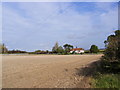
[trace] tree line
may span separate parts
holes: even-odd
[[[73,49],[73,45],[67,44],[63,45],[63,47],[58,45],[58,43],[57,41],[52,49],[52,52],[56,54],[68,54],[71,49]]]
[[[69,44],[64,44],[63,46],[59,46],[58,42],[56,42],[52,49],[52,51],[44,50],[46,51],[42,50],[36,50],[32,52],[30,52],[19,50],[8,50],[4,44],[2,45],[1,46],[0,50],[1,52],[0,53],[6,53],[10,54],[15,53],[22,53],[35,54],[62,54],[62,55],[66,54],[70,54],[70,50],[74,48],[74,46]],[[85,50],[85,53],[97,53],[101,51],[97,48],[99,47],[95,45],[91,45],[90,49],[89,50]],[[76,48],[77,48],[77,47],[76,46]]]

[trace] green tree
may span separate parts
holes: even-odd
[[[41,50],[37,50],[34,52],[41,52]]]
[[[73,49],[73,45],[67,44],[63,45],[63,46],[65,50],[65,53],[67,53],[71,50],[69,49]]]
[[[42,51],[41,50],[37,50],[33,53],[40,54]]]
[[[95,45],[91,45],[90,52],[93,53],[98,53],[99,51],[98,47]]]
[[[52,49],[53,54],[54,53],[58,53],[58,50],[59,46],[57,41]]]
[[[46,53],[49,53],[49,50],[46,50]]]
[[[1,46],[0,44],[0,52],[5,53],[9,52],[8,51],[8,50],[5,45],[6,44],[2,44]]]
[[[120,30],[115,31],[115,34],[113,35],[108,36],[107,40],[106,41],[106,49],[104,54],[106,54],[104,56],[110,61],[117,61],[115,60],[119,61],[120,59]]]
[[[54,47],[52,48],[52,52],[55,53],[59,53],[60,54],[64,53],[64,51],[63,47],[58,45],[58,42],[56,42]]]
[[[105,71],[116,73],[120,72],[119,69],[120,71],[120,30],[116,30],[114,34],[107,37],[107,40],[105,42],[106,50],[105,48],[104,56],[102,58],[102,64],[101,64],[103,69],[105,69]]]
[[[62,46],[59,46],[57,50],[57,52],[62,54],[63,52],[64,54],[64,50]]]

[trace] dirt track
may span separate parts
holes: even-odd
[[[5,55],[3,56],[3,60],[2,75],[3,73],[2,82],[3,88],[74,88],[80,82],[83,77],[84,76],[80,76],[76,75],[76,68],[81,68],[85,65],[89,64],[97,60],[102,56],[100,55],[31,55],[33,56],[28,55],[22,56],[24,55],[18,56],[9,55]]]

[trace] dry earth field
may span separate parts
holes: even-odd
[[[2,60],[2,87],[5,88],[76,88],[76,85],[82,80],[84,76],[80,76],[75,73],[77,73],[77,69],[79,69],[97,60],[99,60],[102,55],[3,55]]]

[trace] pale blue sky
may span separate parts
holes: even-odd
[[[44,2],[46,3],[40,2],[15,2],[17,3],[12,2],[6,3],[8,2],[2,4],[3,13],[2,11],[2,22],[3,28],[2,32],[3,38],[3,43],[5,43],[9,49],[17,49],[29,51],[33,51],[38,49],[43,50],[51,50],[55,43],[56,42],[58,42],[61,46],[67,43],[81,48],[88,49],[89,49],[92,44],[96,44],[100,48],[104,48],[104,41],[107,37],[110,34],[114,32],[114,30],[118,29],[118,13],[117,2],[65,2],[60,2],[62,3],[54,2]]]

